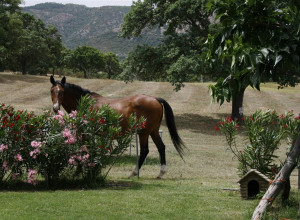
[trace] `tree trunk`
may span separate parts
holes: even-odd
[[[27,70],[26,69],[26,64],[27,64],[26,60],[24,60],[22,61],[21,62],[22,74],[25,75]]]
[[[282,168],[270,185],[268,189],[261,200],[259,204],[256,208],[252,216],[252,220],[257,220],[261,219],[267,207],[270,206],[286,183],[286,182],[289,178],[291,173],[296,166],[296,161],[298,157],[299,159],[300,153],[300,135],[298,135],[298,136],[293,147],[289,153],[285,162]]]
[[[284,203],[288,200],[290,193],[291,187],[290,182],[290,178],[287,178],[287,181],[285,182],[281,198],[282,199],[282,203]],[[291,169],[294,170],[294,169],[295,168]]]
[[[298,215],[298,219],[300,219],[300,199],[299,201],[299,206]]]
[[[232,97],[232,111],[231,118],[236,121],[240,122],[243,120],[241,120],[243,116],[243,103],[244,93],[246,89],[247,88],[241,88],[239,92],[235,95],[237,96]]]

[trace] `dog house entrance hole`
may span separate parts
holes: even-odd
[[[260,190],[259,188],[259,184],[258,181],[254,180],[250,180],[252,181],[249,181],[248,186],[248,197],[254,197],[259,194]]]

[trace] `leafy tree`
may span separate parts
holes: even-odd
[[[62,57],[62,55],[61,54],[64,48],[61,40],[61,36],[58,32],[58,30],[56,26],[50,25],[46,28],[45,33],[45,39],[46,43],[48,46],[49,52],[48,63],[49,67],[52,67],[53,71],[60,66],[60,60]]]
[[[161,28],[164,32],[166,38],[160,46],[153,48],[146,46],[141,46],[137,48],[135,52],[131,53],[128,58],[124,63],[124,70],[122,74],[124,79],[132,79],[135,77],[142,79],[154,79],[159,80],[163,79],[168,81],[175,85],[177,90],[180,89],[184,81],[188,81],[193,75],[199,75],[200,69],[200,55],[202,51],[202,46],[203,40],[207,37],[209,24],[209,15],[206,11],[205,7],[206,1],[202,0],[183,0],[177,1],[155,0],[134,1],[129,13],[125,16],[121,36],[129,38],[133,36],[135,37],[140,36],[143,31],[148,28]],[[193,63],[194,67],[190,68],[186,65],[182,66],[186,61],[190,64]],[[155,59],[149,60],[149,56]],[[164,59],[164,62],[159,61]]]
[[[40,19],[35,19],[34,16],[27,13],[21,12],[17,14],[18,23],[19,27],[14,36],[13,46],[11,46],[7,54],[6,61],[6,66],[13,70],[21,70],[24,75],[28,72],[34,74],[46,74],[50,67],[53,67],[62,47],[62,44],[60,36],[57,31],[56,27],[52,26],[47,27]]]
[[[280,88],[287,86],[295,86],[299,81],[300,72],[299,68],[300,44],[299,36],[300,30],[300,15],[299,11],[300,7],[298,1],[288,0],[283,1],[273,0],[251,0],[247,1],[235,0],[211,0],[207,5],[211,13],[214,13],[221,26],[213,36],[209,36],[207,41],[208,49],[205,55],[205,59],[207,66],[225,76],[220,78],[216,84],[211,86],[212,95],[221,105],[225,100],[229,102],[232,98],[232,118],[240,120],[242,116],[242,111],[244,92],[249,85],[254,88],[260,90],[260,83],[271,80],[278,83]]]
[[[73,55],[72,62],[74,67],[84,72],[84,77],[87,78],[92,74],[96,73],[105,67],[104,57],[102,53],[99,52],[96,48],[85,46],[81,46],[79,47],[78,47],[74,50]]]
[[[31,72],[35,71],[38,63],[43,61],[43,57],[48,53],[48,49],[44,39],[43,33],[45,29],[44,23],[40,20],[36,20],[33,15],[26,13],[19,13],[19,17],[22,22],[22,28],[20,34],[17,39],[17,44],[19,49],[15,51],[11,54],[10,61],[11,68],[15,70],[22,70],[22,74],[26,74],[28,71],[28,67]]]
[[[120,77],[125,81],[133,81],[134,79],[138,80],[149,81],[163,80],[166,77],[164,65],[165,61],[165,57],[163,57],[163,52],[161,51],[161,47],[154,47],[145,45],[143,46],[137,46],[136,50],[129,53],[127,59],[122,63],[123,71]]]
[[[1,0],[0,3],[0,70],[2,69],[3,71],[7,57],[11,50],[15,49],[16,36],[20,35],[18,34],[21,24],[21,22],[16,15],[19,11],[20,10],[19,5],[22,2],[19,0]]]
[[[59,73],[60,77],[62,75],[64,70],[68,68],[71,69],[72,69],[72,64],[73,52],[72,50],[65,47],[64,46],[59,55],[59,57],[57,57],[57,66],[59,69]]]
[[[106,52],[108,53],[103,53],[105,65],[104,71],[107,73],[109,79],[110,79],[120,74],[121,70],[121,69],[117,55],[111,52]]]

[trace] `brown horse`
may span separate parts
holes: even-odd
[[[139,135],[140,148],[141,150],[139,160],[139,169],[140,169],[149,152],[148,145],[149,134],[157,147],[160,156],[161,170],[157,178],[162,178],[166,171],[165,146],[159,134],[159,130],[163,115],[163,108],[165,112],[166,123],[173,143],[179,155],[183,158],[183,148],[185,147],[177,132],[172,109],[168,103],[164,99],[143,95],[135,95],[119,99],[108,99],[88,90],[84,89],[77,85],[66,83],[66,79],[64,76],[61,81],[55,81],[52,75],[49,80],[52,84],[51,91],[51,96],[53,104],[53,109],[56,113],[62,106],[69,113],[73,110],[77,109],[78,102],[82,96],[89,95],[91,98],[96,100],[94,107],[99,108],[106,103],[123,116],[121,123],[122,128],[126,130],[127,120],[130,115],[136,113],[138,118],[142,116],[146,117],[146,127]],[[131,176],[137,175],[137,166],[132,172]]]

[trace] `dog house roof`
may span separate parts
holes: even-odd
[[[251,174],[255,174],[260,177],[264,180],[269,182],[271,180],[268,178],[263,174],[255,169],[252,169],[244,175],[238,182],[239,183],[243,182],[244,180],[248,178]]]

